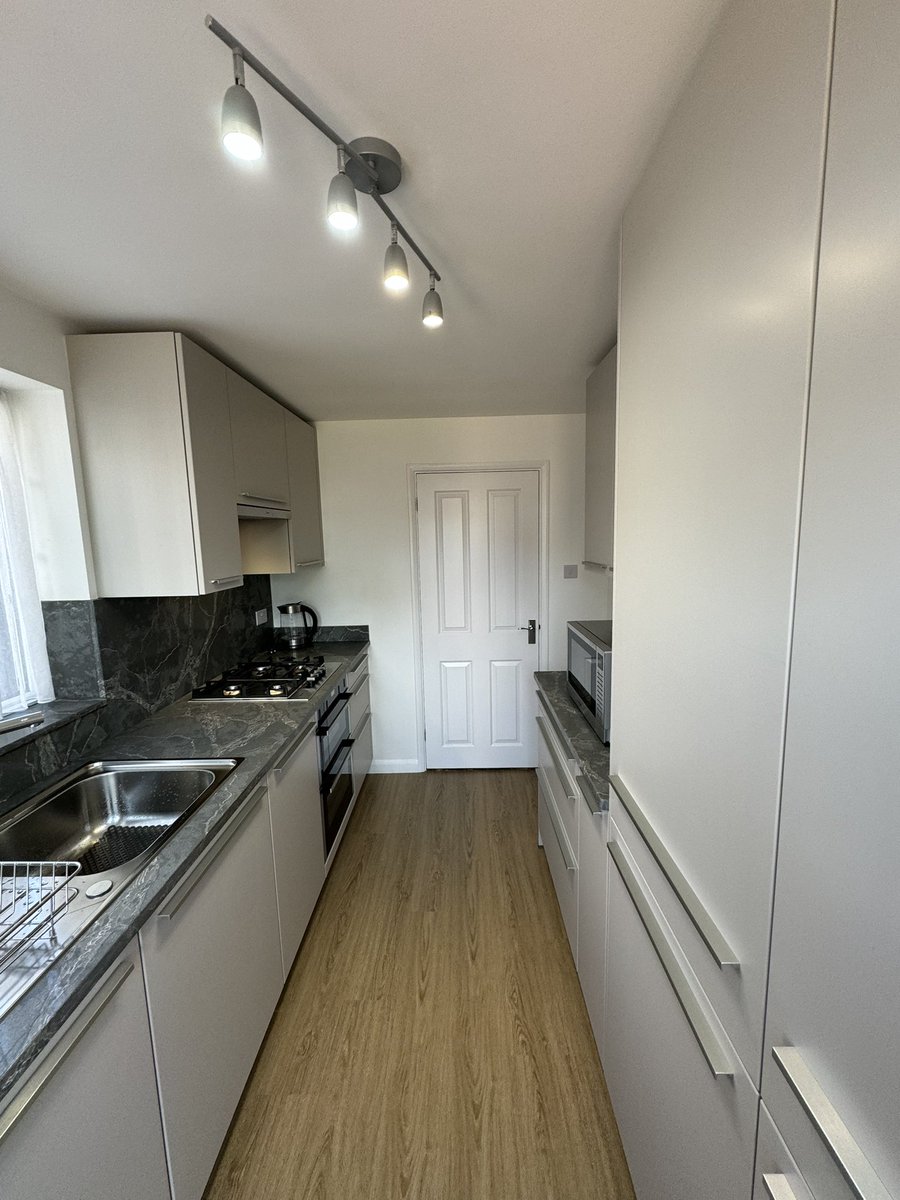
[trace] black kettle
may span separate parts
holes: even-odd
[[[311,607],[298,602],[278,605],[278,612],[294,618],[288,625],[281,628],[291,650],[304,649],[309,648],[313,643],[315,634],[320,626],[317,615]]]

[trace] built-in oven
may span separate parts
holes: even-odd
[[[317,728],[325,855],[327,859],[353,798],[353,781],[351,771],[350,752],[354,740],[350,737],[349,708],[351,693],[343,688],[343,680],[328,695],[317,713]]]
[[[612,643],[612,621],[570,621],[567,627],[567,686],[569,694],[602,741],[608,744],[610,737],[610,698]]]

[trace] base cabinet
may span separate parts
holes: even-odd
[[[354,744],[351,755],[354,798],[358,795],[370,770],[373,759],[373,751],[371,713],[367,713],[362,719],[354,737]]]
[[[299,948],[325,879],[325,862],[322,807],[319,785],[317,737],[314,723],[296,747],[269,773],[270,810],[283,975],[287,978]]]
[[[173,1200],[200,1200],[278,999],[283,982],[268,797],[265,785],[257,789],[139,934],[145,978]]]
[[[817,1200],[808,1188],[793,1158],[787,1148],[764,1104],[761,1104],[760,1110],[755,1173],[752,1200]],[[849,1191],[841,1191],[840,1197],[850,1196]]]
[[[538,781],[538,842],[544,849],[573,957],[577,960],[578,908],[577,860],[557,808],[553,793],[543,769],[539,767],[537,771]]]
[[[608,857],[606,845],[607,837],[608,813],[594,813],[584,801],[579,814],[579,854],[577,878],[578,908],[577,943],[577,969],[597,1048],[602,1045],[606,944]]]
[[[63,1196],[86,1200],[170,1200],[140,959],[135,941],[80,1007],[0,1114],[0,1195],[5,1200],[44,1200]]]

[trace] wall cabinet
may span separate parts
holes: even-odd
[[[319,787],[318,748],[314,722],[296,746],[291,749],[269,774],[269,792],[283,976],[287,978],[299,948],[325,879],[325,860],[321,797]]]
[[[612,567],[614,534],[616,410],[617,388],[617,348],[613,347],[596,368],[587,381],[586,399],[585,470],[585,561],[595,566]]]
[[[6,1200],[26,1200],[66,1196],[97,1200],[170,1200],[140,958],[135,940],[85,1000],[0,1113],[0,1194]]]
[[[140,933],[149,1010],[173,1200],[200,1200],[279,996],[283,980],[268,798],[263,784],[251,796]]]
[[[231,369],[227,369],[227,387],[233,450],[235,493],[238,502],[289,509],[290,501],[283,406]]]
[[[292,569],[324,563],[324,549],[316,429],[286,409],[284,415],[291,517]]]
[[[67,342],[98,588],[102,596],[199,595],[242,583],[225,366],[179,333],[128,333],[72,336]]]

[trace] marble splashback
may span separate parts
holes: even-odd
[[[89,600],[75,601],[44,601],[42,607],[48,654],[55,691],[58,698],[68,700],[92,698],[104,695],[100,656],[93,602]]]
[[[324,642],[332,643],[337,642],[367,642],[369,638],[369,625],[335,626],[320,626],[313,639],[315,643]]]

